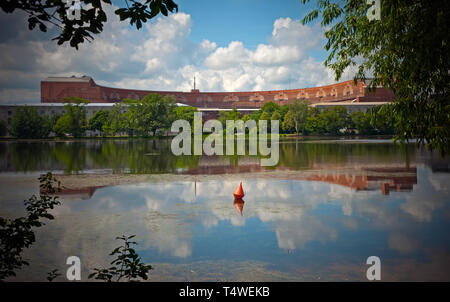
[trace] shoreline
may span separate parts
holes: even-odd
[[[103,141],[112,140],[169,140],[177,135],[173,135],[171,136],[142,137],[134,136],[113,136],[103,137],[99,136],[85,137],[77,137],[79,138],[72,137],[34,138],[30,138],[0,137],[0,142],[55,142],[78,141],[105,140]],[[344,140],[348,139],[353,140],[364,140],[393,139],[394,135],[321,135],[305,135],[307,136],[291,134],[280,134],[278,139],[287,140],[296,139],[304,141],[315,140]],[[209,134],[204,134],[202,138],[209,136]],[[267,138],[271,137],[270,133],[268,133]],[[248,134],[244,139],[248,140]],[[409,143],[414,142],[411,139]]]

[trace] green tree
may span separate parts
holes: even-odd
[[[175,118],[174,109],[176,105],[175,100],[173,96],[162,96],[158,94],[149,94],[143,98],[140,102],[130,105],[131,112],[128,117],[128,122],[134,130],[135,129],[139,134],[146,136],[150,134],[155,135],[158,129],[169,129],[172,123]]]
[[[351,126],[357,130],[359,134],[368,135],[368,134],[372,134],[374,133],[374,129],[371,125],[371,118],[370,113],[360,112],[362,111],[357,111],[350,114]]]
[[[259,119],[260,120],[270,120],[271,114],[267,113],[269,112],[263,111],[260,116]]]
[[[318,118],[319,128],[325,133],[329,134],[336,135],[340,134],[340,129],[345,127],[346,118],[343,114],[342,108],[336,106],[336,107],[324,109],[319,115]]]
[[[49,126],[51,131],[52,131],[58,120],[62,115],[62,114],[57,113],[52,115],[48,118],[49,122]]]
[[[308,110],[307,118],[305,128],[308,133],[316,134],[320,133],[320,131],[317,118],[319,116],[320,112],[316,107],[309,107]]]
[[[11,126],[10,131],[11,135],[20,138],[43,138],[48,136],[51,130],[50,125],[48,118],[42,116],[37,112],[36,108],[28,106],[24,106],[17,109],[14,114],[11,122]]]
[[[273,112],[278,111],[280,111],[280,106],[279,106],[275,103],[271,101],[270,101],[266,103],[261,107],[261,111],[263,112],[267,112],[269,117],[272,116]]]
[[[0,136],[6,136],[6,135],[8,131],[5,121],[1,120],[0,123]]]
[[[137,128],[137,125],[135,117],[136,117],[135,112],[135,110],[130,106],[127,111],[123,114],[123,119],[124,131],[126,131],[127,132],[129,136],[134,136],[135,133]]]
[[[267,131],[269,134],[271,129],[270,125],[270,122],[271,114],[268,113],[270,112],[264,111],[260,114],[259,119],[260,120],[267,120]],[[260,127],[259,123],[257,123],[258,131],[260,131]]]
[[[250,115],[250,119],[252,119],[256,121],[257,122],[258,122],[262,113],[262,111],[260,110],[257,110],[253,111]]]
[[[294,125],[295,126],[294,122],[294,119],[292,111],[288,111],[285,115],[281,125],[284,132],[289,133],[295,131]],[[298,135],[298,132],[297,133]]]
[[[282,125],[284,129],[295,129],[297,136],[301,132],[305,134],[306,125],[308,114],[308,102],[297,100],[288,106],[289,110],[286,114]]]
[[[264,111],[263,111],[260,116],[259,119],[260,120],[270,120],[270,116],[268,112]]]
[[[5,13],[12,13],[18,10],[25,12],[28,16],[28,29],[33,30],[37,24],[42,32],[46,32],[49,26],[58,29],[61,33],[53,40],[57,40],[58,46],[68,41],[70,46],[78,49],[78,45],[82,43],[86,40],[91,41],[95,38],[92,36],[101,33],[104,25],[107,21],[107,17],[103,7],[106,5],[112,5],[111,0],[80,0],[81,6],[92,5],[91,9],[80,9],[80,18],[70,18],[67,12],[66,1],[60,0],[10,0],[0,2],[0,6]],[[125,0],[125,5],[122,3],[114,5],[121,5],[114,13],[119,16],[120,21],[129,20],[130,25],[135,25],[139,30],[146,21],[155,17],[160,13],[167,17],[169,12],[174,12],[178,11],[178,5],[172,0],[146,0],[142,1],[134,0]]]
[[[289,110],[290,104],[285,104],[281,106],[280,105],[278,112],[279,112],[281,116],[281,119],[282,121]]]
[[[65,110],[66,110],[65,114],[60,117],[57,121],[53,129],[56,135],[61,136],[68,134],[72,135],[74,137],[79,137],[83,135],[87,125],[86,118],[86,110],[84,106],[86,104],[83,102],[77,102],[73,103],[69,103],[64,106]]]
[[[242,118],[242,114],[235,108],[234,108],[230,111],[220,111],[218,120],[222,123],[223,127],[226,127],[226,122],[227,120],[231,120],[235,121],[240,119]]]
[[[387,134],[389,135],[397,133],[398,129],[396,128],[397,122],[396,118],[397,116],[392,107],[395,105],[385,105],[381,106],[373,107],[368,113],[370,117],[370,124],[378,134]]]
[[[281,115],[278,111],[274,111],[272,115],[271,116],[270,120],[278,120],[278,122],[281,118]]]
[[[271,132],[272,121],[276,121],[275,120],[279,121],[279,127],[280,125],[280,120],[282,119],[281,115],[279,111],[274,111],[271,116],[270,119],[270,128],[268,130]]]
[[[0,217],[0,282],[8,277],[16,275],[15,271],[30,264],[22,257],[22,251],[30,246],[37,240],[33,229],[44,225],[43,218],[50,220],[54,219],[53,215],[48,212],[61,202],[55,194],[60,191],[60,184],[49,171],[48,173],[39,177],[40,185],[40,192],[39,199],[35,194],[24,202],[27,214],[23,217],[11,219]]]
[[[126,118],[123,111],[125,107],[121,104],[119,103],[115,103],[112,108],[108,113],[105,121],[102,126],[102,130],[105,134],[106,133],[113,135],[116,135],[117,133],[125,130],[126,122],[125,120]]]
[[[230,111],[229,112],[228,117],[230,120],[234,120],[234,121],[238,120],[242,118],[242,114],[235,108],[234,108]]]
[[[305,122],[305,129],[309,132],[315,134],[327,134],[336,135],[340,134],[340,130],[346,127],[348,123],[346,110],[342,110],[343,108],[336,106],[335,107],[323,109],[320,113],[316,108],[311,108]]]
[[[132,281],[139,281],[138,277],[147,280],[149,271],[154,268],[150,265],[148,265],[142,262],[139,256],[131,246],[137,244],[135,241],[129,241],[136,236],[133,235],[129,236],[125,236],[117,237],[116,239],[124,241],[123,245],[116,248],[109,254],[112,256],[117,255],[115,259],[111,263],[112,266],[108,268],[94,268],[94,272],[88,276],[89,279],[93,278],[98,280],[102,280],[106,282],[118,282],[123,278],[129,282]]]
[[[189,106],[176,106],[175,109],[176,119],[186,120],[187,121],[192,125],[194,118],[194,113],[198,111],[197,108]]]
[[[325,36],[328,40],[325,47],[330,53],[324,64],[334,70],[338,81],[347,67],[356,65],[357,71],[355,79],[367,80],[368,74],[371,78],[369,86],[374,88],[380,85],[393,90],[397,99],[390,108],[395,116],[396,139],[403,140],[418,138],[418,145],[426,144],[429,149],[437,148],[442,154],[448,154],[450,150],[450,104],[449,100],[450,84],[450,2],[446,0],[434,1],[410,0],[381,1],[380,20],[368,20],[367,11],[373,5],[361,0],[349,0],[341,1],[317,0],[317,7],[305,16],[302,23],[309,23],[321,16],[321,26],[325,28]],[[310,0],[302,0],[303,4]]]
[[[251,118],[250,114],[245,114],[242,118],[242,119],[244,123],[250,120]]]
[[[71,120],[69,116],[65,114],[59,118],[56,122],[53,128],[54,129],[52,129],[56,136],[62,137],[69,133],[70,130],[69,130],[71,122]]]
[[[308,133],[313,134],[318,134],[320,131],[317,118],[316,116],[311,116],[311,115],[307,117],[306,125],[305,127]]]
[[[100,110],[96,112],[95,113],[95,114],[89,118],[87,127],[88,127],[89,130],[94,131],[103,131],[103,126],[107,123],[108,117],[108,111],[104,110]]]

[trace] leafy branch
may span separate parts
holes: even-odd
[[[0,2],[1,9],[6,13],[12,13],[17,10],[24,11],[28,16],[28,26],[29,30],[33,30],[37,25],[42,32],[46,32],[50,26],[56,26],[61,33],[53,39],[60,45],[69,42],[70,46],[78,49],[78,45],[86,41],[90,42],[94,39],[93,35],[101,33],[104,25],[107,21],[107,16],[103,7],[105,4],[112,5],[111,0],[78,0],[81,5],[80,18],[69,18],[67,10],[71,2],[67,0],[11,0]],[[121,21],[127,20],[138,29],[142,28],[142,23],[157,16],[160,13],[167,17],[169,12],[173,13],[178,11],[178,5],[172,0],[147,0],[143,1],[133,0],[125,0],[126,7],[122,7],[116,10],[115,14],[119,16]]]
[[[0,281],[12,276],[16,276],[15,271],[21,268],[25,265],[28,266],[29,262],[22,257],[22,251],[32,245],[36,239],[33,227],[40,227],[45,224],[40,219],[45,218],[49,220],[53,220],[54,216],[48,212],[60,203],[57,196],[53,195],[61,190],[60,183],[57,179],[53,177],[52,172],[48,173],[39,177],[40,185],[40,196],[39,198],[34,195],[24,202],[27,212],[26,217],[20,217],[15,219],[11,219],[0,217]]]
[[[110,263],[112,266],[108,268],[93,268],[94,272],[87,277],[90,279],[104,280],[106,282],[119,282],[122,278],[128,281],[139,281],[138,277],[147,280],[148,278],[148,274],[152,267],[151,265],[147,265],[141,261],[141,259],[134,249],[130,246],[138,244],[135,242],[130,240],[136,236],[133,235],[127,236],[116,237],[116,240],[122,240],[123,244],[120,246],[115,248],[110,254],[112,256],[117,255],[115,259]]]
[[[47,273],[47,279],[50,283],[51,282],[56,278],[61,275],[58,271],[58,269],[55,269]]]
[[[398,130],[397,140],[406,141],[417,138],[417,145],[425,145],[430,149],[437,149],[443,155],[450,153],[450,31],[450,2],[446,0],[436,0],[432,1],[412,0],[381,1],[380,12],[381,20],[369,20],[367,14],[372,5],[363,0],[316,0],[316,7],[303,18],[302,23],[307,24],[321,18],[320,24],[324,28],[327,41],[325,49],[330,53],[324,64],[335,72],[337,81],[349,67],[354,67],[356,72],[354,79],[366,80],[369,88],[376,89],[380,86],[391,89],[395,93],[396,101],[391,105],[379,110],[392,112],[395,119],[395,125]],[[311,0],[301,0],[304,4]]]

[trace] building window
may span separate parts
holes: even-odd
[[[12,114],[12,112],[10,111],[8,111],[8,116],[11,116]]]

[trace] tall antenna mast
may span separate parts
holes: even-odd
[[[194,74],[194,91],[196,88],[196,79]]]

